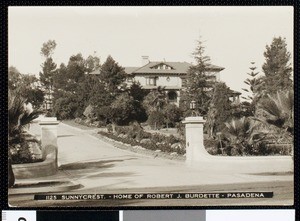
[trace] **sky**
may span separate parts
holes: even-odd
[[[250,62],[255,62],[258,71],[262,72],[261,67],[265,60],[263,55],[266,45],[270,45],[274,37],[286,37],[287,48],[293,54],[293,6],[223,6],[218,7],[212,6],[140,7],[27,7],[9,7],[8,23],[9,51],[8,56],[9,66],[14,66],[23,74],[38,74],[41,70],[41,65],[45,59],[40,55],[41,45],[51,39],[56,41],[57,45],[53,55],[54,61],[58,64],[68,62],[70,56],[80,53],[86,58],[90,55],[97,55],[103,64],[109,54],[122,66],[141,66],[141,56],[145,55],[149,56],[150,61],[179,61],[194,62],[192,54],[196,46],[196,41],[201,39],[205,47],[205,54],[210,57],[211,63],[225,68],[221,73],[221,80],[233,89],[239,91],[246,86],[243,82],[248,76]]]

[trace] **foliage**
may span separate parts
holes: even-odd
[[[43,43],[41,50],[40,54],[41,52],[41,56],[42,55],[46,58],[48,58],[52,56],[53,52],[55,49],[57,44],[56,44],[55,40],[48,40],[48,42]]]
[[[53,106],[53,112],[56,117],[61,120],[64,119],[72,119],[76,118],[79,114],[78,113],[78,108],[76,96],[72,94],[66,94],[65,92],[64,96],[57,98]]]
[[[180,122],[181,118],[181,110],[174,104],[167,104],[162,111],[164,116],[164,122],[168,128],[169,126],[173,127],[177,124],[176,123]]]
[[[137,102],[141,102],[143,101],[145,97],[148,93],[146,90],[142,89],[142,88],[139,82],[132,82],[134,83],[130,86],[129,91],[130,96],[132,96],[134,100],[139,101]]]
[[[54,82],[54,78],[57,72],[57,66],[55,62],[53,61],[52,56],[57,44],[56,44],[55,40],[50,40],[47,42],[43,43],[40,54],[45,57],[45,60],[41,66],[42,70],[39,74],[39,79],[41,84],[43,88],[44,94],[45,94],[47,99],[46,103],[50,102],[53,103],[53,98]],[[53,110],[46,110],[48,111],[48,112]],[[47,106],[45,107],[48,109]]]
[[[264,79],[264,89],[267,94],[272,94],[279,90],[288,90],[293,87],[293,83],[291,79],[292,69],[290,61],[291,57],[291,53],[287,51],[287,46],[285,38],[279,37],[275,37],[272,42],[271,45],[267,45],[264,54],[266,60],[262,67],[263,71],[265,75],[263,81]]]
[[[149,93],[147,95],[144,99],[143,104],[144,107],[148,115],[151,115],[152,112],[156,112],[160,111],[164,108],[167,103],[167,97],[163,87],[160,87],[160,85],[157,89],[153,90]]]
[[[8,70],[8,88],[11,90],[16,90],[14,89],[18,88],[20,79],[21,78],[21,74],[17,69],[16,67],[12,66],[10,66]]]
[[[148,123],[151,127],[152,128],[156,130],[157,129],[161,129],[164,125],[165,116],[164,115],[161,111],[152,111],[148,117],[147,123],[148,121]]]
[[[294,135],[294,94],[293,90],[288,90],[290,91],[281,91],[276,93],[276,95],[268,95],[268,97],[264,99],[259,103],[259,107],[265,114],[260,120],[269,124],[273,125],[292,136]]]
[[[56,44],[55,40],[50,40],[47,42],[43,43],[40,54],[45,57],[45,61],[44,62],[41,66],[42,67],[42,71],[39,73],[41,85],[44,87],[45,92],[50,98],[51,100],[51,96],[53,91],[53,80],[54,76],[56,73],[57,66],[54,62],[52,58],[52,55],[55,49],[57,44]]]
[[[137,145],[142,147],[146,149],[155,150],[160,150],[164,152],[176,152],[181,155],[185,153],[185,148],[175,148],[177,149],[172,148],[172,144],[177,144],[182,141],[172,135],[170,136],[166,136],[161,134],[155,133],[154,134],[144,131],[142,127],[138,124],[135,123],[129,126],[115,126],[115,133],[112,133],[112,128],[110,124],[108,127],[108,133],[101,131],[97,132],[102,135],[123,143],[129,144],[133,146]]]
[[[232,155],[252,155],[259,154],[255,151],[260,148],[260,146],[264,145],[264,139],[267,133],[266,131],[261,131],[257,130],[259,123],[250,119],[250,118],[243,117],[237,120],[233,118],[230,123],[225,122],[226,129],[223,135],[223,141],[225,141],[226,152]]]
[[[42,72],[39,73],[40,79],[40,81],[42,85],[45,89],[46,90],[51,92],[52,89],[53,91],[53,76],[55,75],[57,66],[54,62],[52,58],[50,56],[48,59],[47,57],[45,61],[42,65]]]
[[[93,71],[100,69],[101,65],[100,64],[100,58],[96,56],[91,56],[91,55],[87,57],[85,61],[86,65],[86,69],[87,73],[91,73]]]
[[[181,92],[182,96],[181,97],[181,101],[180,105],[183,111],[185,112],[189,110],[189,106],[192,100],[196,102],[196,110],[199,114],[204,115],[207,113],[209,105],[210,98],[209,91],[213,83],[212,81],[209,81],[209,77],[207,74],[207,68],[210,64],[209,65],[210,58],[205,55],[205,48],[201,40],[197,40],[197,45],[195,50],[192,54],[196,62],[196,65],[190,67],[187,73],[187,85],[186,89]]]
[[[124,82],[126,78],[126,74],[123,67],[122,67],[110,56],[108,56],[106,60],[102,65],[99,77],[101,82],[105,84],[105,90],[114,95],[118,94],[118,92],[122,89],[122,85]]]
[[[9,157],[12,161],[12,163],[23,162],[32,162],[33,158],[32,157],[32,153],[30,153],[29,148],[30,147],[29,142],[34,143],[38,143],[37,139],[35,138],[26,131],[26,127],[35,119],[38,117],[41,112],[33,110],[30,103],[26,104],[26,100],[10,91],[9,90],[8,97],[8,133],[9,153]]]
[[[77,54],[70,57],[69,61],[67,66],[61,64],[58,70],[53,79],[54,92],[53,93],[53,113],[58,115],[56,116],[61,119],[71,119],[82,115],[86,106],[88,102],[83,99],[85,97],[81,93],[82,89],[81,84],[85,77],[85,61],[81,54]]]
[[[11,66],[8,71],[8,86],[9,90],[13,91],[13,93],[21,95],[27,98],[26,100],[33,105],[33,107],[38,109],[41,107],[44,100],[44,94],[40,87],[39,86],[39,82],[37,78],[33,75],[21,74],[15,67]]]
[[[109,113],[109,118],[112,123],[122,124],[126,124],[130,122],[131,119],[130,118],[132,111],[133,113],[134,105],[134,101],[132,97],[128,94],[127,93],[123,93],[116,97],[116,98],[112,103],[110,106],[111,110],[110,115]]]
[[[249,68],[251,72],[249,73],[247,73],[250,77],[245,80],[244,82],[248,87],[249,89],[245,88],[241,89],[251,94],[246,97],[242,97],[247,101],[243,103],[243,107],[246,109],[245,112],[249,113],[250,116],[254,116],[255,112],[255,108],[257,103],[261,97],[264,84],[263,79],[262,77],[255,77],[260,73],[255,71],[258,68],[254,66],[255,64],[255,62],[251,62],[251,65],[253,65]]]
[[[211,99],[209,108],[207,116],[206,127],[208,127],[208,133],[209,137],[215,137],[217,132],[218,132],[222,131],[225,126],[225,122],[232,117],[231,116],[231,103],[229,99],[230,95],[230,91],[229,87],[227,87],[225,83],[219,82],[214,85],[213,90],[213,94]]]

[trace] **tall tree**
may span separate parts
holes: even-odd
[[[255,108],[257,103],[261,97],[264,83],[262,77],[258,77],[256,76],[260,73],[256,71],[257,67],[255,66],[255,62],[251,62],[250,71],[250,72],[246,74],[249,76],[244,82],[247,86],[249,88],[243,88],[241,89],[248,93],[248,95],[247,97],[243,97],[246,101],[242,104],[244,108],[242,109],[246,109],[248,114],[245,115],[249,115],[254,116],[255,112]]]
[[[229,99],[230,95],[230,91],[229,87],[227,87],[225,83],[219,82],[214,85],[212,98],[210,104],[207,116],[207,120],[206,125],[208,128],[208,135],[211,137],[215,136],[217,132],[221,132],[222,130],[225,126],[225,122],[230,118],[231,114],[231,103]]]
[[[43,43],[41,50],[40,54],[41,52],[41,56],[42,55],[46,58],[50,58],[52,55],[55,49],[57,44],[56,44],[55,40],[48,40],[47,42]]]
[[[264,81],[266,93],[274,93],[280,90],[287,90],[291,89],[293,84],[291,79],[292,69],[290,61],[291,57],[291,53],[287,51],[287,46],[285,38],[280,37],[276,38],[275,36],[270,46],[268,45],[266,46],[266,50],[264,54],[266,60],[262,67],[264,74],[265,74]]]
[[[196,101],[196,111],[203,115],[207,114],[210,99],[209,92],[212,85],[212,81],[209,81],[209,77],[207,74],[207,67],[209,66],[210,58],[205,55],[205,48],[201,40],[198,40],[195,50],[192,54],[197,64],[192,66],[188,69],[186,81],[187,79],[187,85],[186,90],[182,91],[181,106],[184,111],[189,111],[189,105],[191,101]]]
[[[99,74],[100,79],[105,85],[105,89],[111,93],[111,94],[116,95],[121,91],[122,85],[124,82],[126,78],[126,74],[123,67],[122,67],[110,56],[108,56],[106,60],[101,67],[100,76]]]
[[[100,59],[99,57],[90,55],[90,56],[87,57],[86,62],[86,69],[87,73],[92,73],[90,72],[97,70],[98,68],[99,70],[101,66],[100,63]]]
[[[45,57],[45,61],[44,62],[41,66],[42,68],[42,72],[39,73],[41,85],[44,87],[45,94],[46,94],[48,98],[52,100],[53,88],[53,78],[56,73],[57,69],[56,71],[57,66],[54,62],[52,58],[52,55],[56,47],[56,43],[55,40],[50,40],[47,42],[43,43],[40,54]]]
[[[55,114],[61,115],[61,119],[65,118],[73,118],[79,116],[83,113],[85,107],[85,103],[79,95],[81,90],[80,84],[84,79],[86,70],[85,61],[81,54],[71,56],[69,60],[68,65],[61,64],[60,68],[58,69],[57,73],[54,77],[54,85],[55,89],[53,94],[54,98]],[[61,109],[64,112],[60,112]]]
[[[26,102],[28,102],[32,104],[34,108],[38,109],[41,107],[44,100],[44,94],[39,85],[39,82],[37,78],[33,75],[26,74],[22,74],[14,67],[9,67],[8,74],[8,86],[10,90],[14,93],[19,95],[26,99]]]
[[[8,88],[11,90],[15,90],[19,85],[20,80],[21,76],[21,73],[18,71],[16,67],[12,66],[11,65],[8,69]]]

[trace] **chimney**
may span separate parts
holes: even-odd
[[[142,66],[144,66],[150,62],[149,60],[149,56],[142,56]]]

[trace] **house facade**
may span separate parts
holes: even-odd
[[[159,87],[163,87],[168,97],[169,102],[179,105],[180,95],[180,90],[186,88],[186,78],[188,70],[193,64],[186,62],[177,62],[155,61],[150,61],[148,56],[142,56],[142,67],[125,67],[125,71],[128,77],[126,83],[130,85],[131,83],[135,82],[139,82],[142,88],[146,90],[151,90]],[[220,81],[220,72],[225,68],[214,65],[208,65],[206,72],[210,76],[209,80],[214,81]]]

